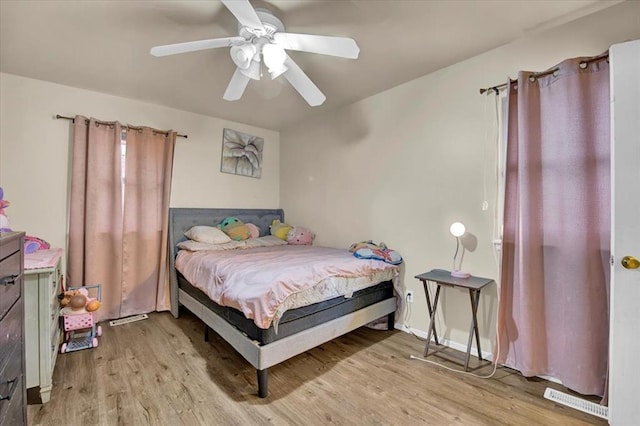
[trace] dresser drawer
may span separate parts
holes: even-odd
[[[3,371],[3,367],[7,364],[9,355],[14,352],[17,348],[21,349],[22,345],[22,332],[23,314],[22,303],[16,303],[0,323],[0,371]]]
[[[8,255],[0,263],[0,320],[2,319],[21,294],[22,266],[22,257],[19,248],[17,244],[17,251],[12,253],[3,249],[2,256]]]
[[[21,347],[16,347],[8,356],[8,362],[0,372],[0,396],[5,397],[0,402],[0,424],[5,425],[21,424],[6,421],[15,415],[11,411],[16,410],[15,406],[19,407],[19,412],[22,416],[22,403],[23,393],[22,361],[22,352]]]

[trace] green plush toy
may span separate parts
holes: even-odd
[[[249,238],[251,234],[249,228],[241,221],[235,217],[227,217],[217,226],[233,240],[239,241],[244,240]]]
[[[271,235],[275,236],[280,239],[286,241],[288,232],[292,229],[292,226],[281,222],[275,218],[270,226],[270,231]]]

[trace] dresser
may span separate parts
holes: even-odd
[[[61,290],[62,275],[61,270],[62,249],[41,250],[25,255],[24,268],[25,341],[26,353],[26,385],[28,389],[38,387],[42,403],[49,402],[52,385],[52,377],[60,342],[59,301],[57,297]]]
[[[0,426],[25,425],[27,420],[26,413],[26,405],[24,327],[23,294],[23,249],[24,233],[12,232],[8,233],[0,233]]]

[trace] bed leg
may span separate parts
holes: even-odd
[[[395,312],[391,312],[391,313],[387,315],[387,320],[388,330],[390,331],[394,330],[395,322]]]
[[[210,330],[209,326],[205,324],[204,327],[204,341],[207,342],[209,341],[209,330]]]
[[[257,369],[258,389],[258,396],[261,398],[266,398],[268,395],[268,369],[261,370]]]

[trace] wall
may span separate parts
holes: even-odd
[[[0,184],[11,205],[6,210],[12,230],[25,230],[27,234],[40,237],[57,247],[66,247],[70,153],[72,130],[70,121],[53,119],[56,114],[67,116],[82,115],[163,129],[174,129],[179,133],[188,134],[188,139],[178,138],[175,151],[171,199],[171,207],[218,207],[279,208],[279,133],[273,131],[132,100],[7,74],[0,75]],[[222,134],[225,127],[263,137],[265,141],[262,176],[258,179],[221,173]]]
[[[542,71],[569,57],[598,55],[617,42],[640,38],[640,2],[627,2],[542,32],[532,33],[514,42],[342,108],[297,124],[281,132],[281,204],[290,223],[306,225],[317,233],[317,244],[346,247],[353,242],[368,239],[380,241],[401,252],[405,260],[404,283],[415,294],[408,325],[426,334],[428,319],[423,290],[413,276],[433,268],[451,269],[456,240],[449,233],[449,224],[461,220],[477,239],[477,250],[465,254],[463,267],[475,275],[498,279],[498,269],[493,247],[497,178],[495,172],[496,145],[492,123],[495,118],[493,96],[479,96],[479,88],[495,85],[517,76],[518,70]],[[469,296],[462,291],[447,289],[442,295],[437,325],[454,347],[466,347],[470,319]],[[481,345],[486,352],[492,349],[496,322],[497,286],[483,290],[479,313]],[[489,209],[482,210],[486,200]]]

